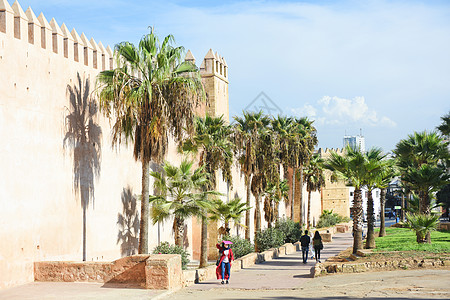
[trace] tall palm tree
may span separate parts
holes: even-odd
[[[312,157],[304,171],[304,178],[306,183],[306,187],[308,192],[308,198],[307,221],[307,229],[310,229],[311,201],[311,193],[314,191],[320,191],[325,184],[325,178],[323,173],[323,169],[322,164],[323,166],[324,161],[321,157],[317,154]]]
[[[281,116],[279,115],[271,120],[271,126],[272,130],[277,136],[277,141],[279,150],[279,154],[280,162],[283,167],[284,174],[283,178],[287,180],[289,163],[290,163],[289,157],[290,155],[289,142],[292,137],[293,117]]]
[[[241,171],[244,175],[245,184],[247,188],[246,202],[247,206],[251,206],[250,200],[251,194],[251,188],[253,180],[252,176],[255,172],[256,166],[256,151],[260,136],[259,134],[261,129],[267,126],[269,119],[267,116],[263,115],[263,111],[257,113],[244,111],[242,117],[234,117],[236,122],[234,126],[234,136],[235,152],[237,157],[237,161],[240,166]],[[250,241],[250,211],[246,211],[245,232],[245,238]]]
[[[314,121],[310,121],[306,116],[302,118],[294,118],[291,133],[291,138],[289,142],[290,164],[293,170],[293,174],[292,201],[291,218],[294,219],[295,182],[298,176],[299,182],[299,220],[300,224],[304,224],[302,206],[303,208],[303,166],[308,163],[312,155],[314,148],[318,141],[317,139],[315,127],[312,125]]]
[[[346,180],[348,184],[355,187],[353,204],[351,209],[353,220],[353,235],[354,239],[353,246],[353,252],[355,255],[358,250],[362,249],[362,220],[363,214],[362,201],[361,188],[364,184],[364,179],[366,175],[366,170],[364,166],[365,161],[365,157],[358,149],[354,149],[348,146],[347,146],[343,155],[340,155],[332,150],[329,158],[325,160],[324,165],[325,168],[331,170],[339,178]]]
[[[166,161],[163,166],[163,172],[150,172],[151,176],[155,179],[154,184],[158,193],[149,197],[152,207],[151,214],[154,224],[168,219],[173,217],[173,228],[175,239],[175,244],[183,248],[184,234],[184,223],[186,219],[193,216],[202,217],[205,210],[211,207],[211,202],[208,198],[208,195],[217,195],[217,193],[206,188],[209,184],[208,174],[204,172],[203,167],[193,170],[193,161],[183,160],[179,167],[173,165]]]
[[[169,134],[179,143],[183,139],[185,132],[192,133],[193,129],[194,109],[197,103],[206,97],[198,70],[193,63],[182,61],[183,47],[173,47],[174,39],[172,35],[168,35],[160,42],[153,29],[150,33],[144,36],[137,47],[127,41],[115,45],[117,68],[101,72],[98,76],[98,83],[100,106],[104,114],[113,121],[112,136],[112,144],[116,145],[124,142],[134,142],[134,158],[142,162],[142,188],[141,215],[139,237],[139,253],[148,253],[148,227],[149,205],[147,200],[149,196],[149,170],[150,160],[161,164],[167,151]]]
[[[226,125],[222,116],[218,117],[212,117],[207,115],[203,118],[196,118],[195,125],[195,132],[190,139],[185,142],[183,146],[183,150],[196,152],[200,151],[200,156],[199,165],[204,167],[204,169],[210,176],[210,183],[208,189],[216,190],[216,172],[221,169],[223,180],[232,184],[231,168],[233,160],[233,145],[230,139],[232,131],[231,125]],[[206,214],[202,218],[201,243],[200,267],[207,267],[208,239],[207,233],[208,225]]]
[[[365,248],[370,249],[375,248],[375,231],[374,233],[375,221],[374,210],[373,191],[376,187],[378,174],[384,167],[385,163],[384,158],[387,156],[382,153],[382,151],[380,148],[372,148],[364,154],[365,158],[365,163],[364,167],[366,168],[365,173],[364,183],[368,190],[367,213],[367,235]]]
[[[394,166],[394,159],[390,159],[385,161],[384,167],[376,173],[375,182],[375,187],[380,189],[380,208],[381,212],[380,221],[380,227],[379,236],[381,237],[386,235],[385,224],[385,201],[386,189],[389,185],[391,181],[397,174],[397,172]]]

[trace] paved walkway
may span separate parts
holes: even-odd
[[[191,290],[205,290],[221,288],[228,289],[245,289],[249,290],[258,289],[291,289],[297,287],[311,279],[311,269],[317,262],[313,259],[308,259],[307,263],[303,264],[302,259],[302,255],[300,251],[269,261],[260,264],[256,264],[248,268],[232,273],[229,284],[220,285],[220,280],[213,279],[196,284],[187,288]],[[346,249],[352,245],[352,236],[350,232],[345,234],[334,234],[332,243],[324,243],[324,249],[321,253],[321,262],[333,256]]]
[[[292,289],[305,283],[311,279],[310,274],[310,270],[315,264],[315,259],[309,259],[306,265],[302,263],[301,252],[297,252],[289,255],[247,268],[231,274],[230,284],[221,286],[220,281],[212,280],[203,282],[184,289],[176,293],[173,293],[163,298],[171,298],[184,291],[191,294],[196,291],[202,290],[209,291],[216,289],[253,290],[260,289],[264,290],[271,289]],[[0,299],[125,299],[129,300],[140,299],[152,299],[159,298],[167,293],[164,291],[157,291],[141,289],[105,287],[102,283],[70,283],[48,282],[35,282],[0,292]],[[333,243],[325,243],[323,251],[321,255],[322,261],[330,257],[351,246],[352,242],[352,238],[351,234],[337,234],[333,236]]]
[[[450,270],[435,270],[405,270],[381,272],[357,273],[326,276],[307,281],[299,287],[291,289],[267,290],[214,289],[208,290],[199,290],[185,289],[163,298],[173,300],[237,300],[252,299],[275,300],[335,300],[366,299],[383,300],[430,299],[450,299]]]

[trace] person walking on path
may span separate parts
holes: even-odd
[[[321,262],[320,259],[320,252],[323,248],[323,245],[321,236],[319,232],[320,231],[316,231],[313,238],[313,244],[315,255],[315,257],[316,261]]]
[[[224,280],[226,280],[226,284],[230,283],[229,282],[230,275],[231,269],[231,263],[234,259],[234,256],[232,250],[229,246],[233,243],[229,241],[223,241],[221,245],[217,244],[216,245],[216,246],[219,250],[220,257],[219,258],[216,270],[216,275],[217,279],[222,279],[221,284],[224,284]]]
[[[304,265],[305,264],[307,263],[309,245],[311,241],[311,239],[308,233],[308,230],[305,230],[304,235],[301,236],[300,240],[302,251],[302,256]]]

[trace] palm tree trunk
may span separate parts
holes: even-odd
[[[174,223],[175,242],[175,245],[182,247],[183,247],[184,233],[184,220],[180,218],[176,217],[175,216]]]
[[[375,248],[375,240],[374,227],[375,223],[374,212],[374,204],[373,199],[372,190],[369,189],[368,193],[367,210],[367,226],[368,226],[366,243],[365,247],[366,249],[370,249]]]
[[[310,227],[310,220],[311,204],[311,191],[308,191],[308,200],[307,217],[307,228],[309,231]]]
[[[385,189],[381,189],[380,198],[380,209],[381,207],[380,226],[379,237],[382,237],[386,235],[385,224]],[[403,209],[402,212],[403,214]]]
[[[295,187],[296,175],[295,177],[296,172],[296,168],[294,166],[293,170],[292,181],[292,189],[291,206],[291,220],[294,220],[294,207],[295,191]],[[301,227],[301,222],[300,225]]]
[[[305,223],[304,217],[303,202],[303,164],[300,164],[299,169],[300,173],[299,184],[299,221],[301,225]]]
[[[259,193],[257,196],[255,208],[255,233],[261,231],[261,214],[260,207],[261,197]]]
[[[421,198],[420,197],[421,204],[421,208],[420,212],[426,215],[430,215],[431,213],[430,208],[430,204],[429,195],[428,191],[424,191]],[[425,236],[424,242],[427,243],[431,243],[431,236],[430,231],[428,231]]]
[[[255,213],[254,218],[255,224],[254,239],[255,251],[257,252],[259,251],[258,246],[256,239],[256,237],[257,233],[261,231],[261,221],[260,202],[260,195],[258,194],[256,198]]]
[[[139,254],[148,254],[148,238],[149,216],[149,179],[150,163],[144,157],[142,163],[142,184],[141,215],[140,223],[139,240]]]
[[[404,193],[402,193],[401,198],[401,221],[404,222],[405,220],[405,209],[406,211],[405,202],[405,197]]]
[[[354,198],[352,210],[353,214],[353,236],[354,240],[353,245],[353,255],[354,253],[355,255],[358,250],[362,249],[363,244],[362,239],[362,219],[363,215],[362,200],[361,190],[358,186],[358,188],[355,188],[354,194]]]
[[[207,236],[208,228],[208,221],[206,216],[202,216],[201,231],[201,239],[200,264],[200,268],[206,267],[208,262],[208,240]]]
[[[249,242],[250,240],[250,217],[251,213],[250,210],[248,210],[246,211],[245,222],[245,227],[246,225],[245,232],[245,240],[246,238]],[[247,189],[247,194],[246,203],[247,207],[250,207],[251,188],[250,181],[250,177],[249,175],[245,175],[245,182]]]

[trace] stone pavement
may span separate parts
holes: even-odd
[[[215,300],[234,300],[253,299],[276,300],[274,299],[286,300],[305,299],[310,300],[323,299],[327,300],[370,299],[380,300],[391,299],[395,300],[418,299],[450,299],[450,270],[444,270],[433,269],[429,270],[405,270],[381,272],[361,273],[357,273],[325,276],[316,278],[308,281],[297,287],[291,289],[261,290],[220,289],[200,290],[187,289],[181,290],[163,299],[178,300],[198,300],[202,299]]]
[[[315,264],[315,259],[309,259],[307,264],[302,264],[301,251],[293,254],[281,257],[261,264],[257,264],[249,268],[243,269],[238,272],[233,273],[229,285],[221,285],[220,281],[214,280],[206,281],[185,289],[192,291],[199,290],[209,290],[218,288],[227,289],[291,289],[300,285],[310,279],[310,270]],[[159,291],[131,288],[129,289],[96,283],[73,283],[51,282],[35,282],[0,292],[0,299],[125,299],[129,300],[138,299],[154,299],[169,295],[165,298],[172,298],[176,293],[168,293],[165,291]],[[334,255],[347,248],[352,245],[352,239],[351,234],[337,234],[333,236],[333,243],[325,243],[323,252],[321,256],[322,260]]]
[[[35,282],[2,291],[0,291],[0,299],[29,300],[45,300],[50,299],[54,300],[65,299],[75,300],[82,299],[90,299],[94,300],[101,299],[115,300],[122,299],[130,300],[145,299],[153,299],[159,295],[164,295],[166,291],[156,290],[151,290],[136,288],[127,288],[110,285],[106,285],[102,283],[87,283],[73,282],[69,283],[63,282]]]
[[[227,289],[291,289],[311,279],[310,270],[316,264],[315,260],[309,258],[307,263],[303,265],[301,251],[297,251],[296,253],[288,255],[259,264],[256,264],[248,268],[231,273],[231,277],[228,285],[221,285],[219,280],[213,279],[196,284],[187,288],[191,290],[201,290],[218,289],[222,288]],[[332,243],[324,243],[324,249],[321,253],[321,259],[322,261],[337,254],[351,246],[353,241],[351,233],[334,234]]]

